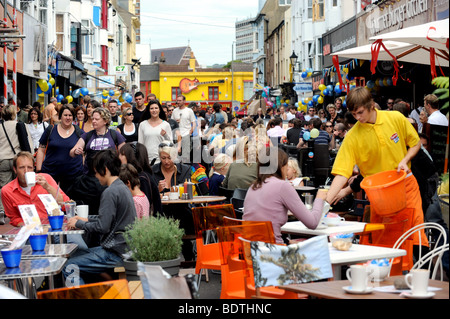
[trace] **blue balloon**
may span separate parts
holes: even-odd
[[[88,95],[89,94],[89,90],[86,88],[81,88],[80,91],[80,93],[84,96]]]
[[[369,89],[370,87],[370,89],[374,87],[375,85],[374,81],[370,80],[366,83],[366,84]]]
[[[338,87],[336,87],[335,89],[335,93],[339,94],[343,91]]]
[[[316,104],[318,101],[319,95],[314,95],[313,98],[313,100]]]
[[[128,97],[127,95],[126,102],[131,103],[133,99],[131,95],[129,95]]]
[[[391,78],[388,78],[386,81],[389,87],[390,86],[393,84],[393,83]]]
[[[109,93],[110,96],[114,96],[115,95],[115,91],[114,90],[110,90]]]
[[[332,93],[333,89],[333,86],[332,85],[328,85],[327,88],[329,92],[331,91]]]
[[[62,101],[63,98],[64,100],[64,96],[60,94],[60,95],[57,96],[57,101],[58,103]]]
[[[43,93],[42,89],[38,86],[37,85],[36,93],[39,94]]]
[[[308,73],[306,72],[302,72],[301,76],[303,77],[301,78],[306,78]]]
[[[343,101],[343,106],[346,107],[346,100]]]
[[[308,131],[304,132],[303,137],[304,140],[306,141],[310,139],[310,133],[311,132]]]
[[[44,93],[47,94],[51,94],[52,92],[52,86],[49,82],[48,84],[48,90]]]
[[[329,91],[327,88],[323,90],[323,92],[324,96],[328,96],[329,95]]]
[[[309,107],[313,107],[314,105],[313,101],[309,101],[308,104]]]
[[[80,96],[80,89],[77,89],[73,91],[72,96],[74,98],[79,98]]]

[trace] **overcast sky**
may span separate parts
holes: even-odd
[[[141,0],[141,44],[150,44],[152,49],[186,46],[189,44],[201,66],[226,63],[232,60],[232,44],[235,39],[235,22],[255,16],[258,12],[258,0],[169,0]]]

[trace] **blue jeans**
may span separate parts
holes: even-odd
[[[107,270],[118,266],[122,266],[123,262],[122,257],[111,251],[106,250],[100,246],[90,248],[87,250],[76,251],[68,261],[62,272],[66,281],[66,286],[76,286],[85,284],[85,283],[82,277],[83,274],[99,274]]]

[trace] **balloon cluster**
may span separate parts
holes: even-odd
[[[41,79],[40,78],[37,82],[37,86],[36,93],[39,95],[44,94],[48,94],[46,95],[52,94],[52,90],[55,85],[55,79],[49,74],[48,73],[47,80]]]
[[[392,86],[393,84],[392,78],[386,77],[384,78],[379,78],[375,80],[371,80],[367,81],[366,86],[369,90],[376,89],[380,89],[378,88]]]
[[[308,69],[303,69],[301,75],[302,78],[304,79],[311,76],[312,75],[313,69],[311,68],[306,68]]]
[[[269,100],[270,94],[270,87],[267,86],[263,88],[262,93],[262,97],[264,98],[267,107],[273,107],[274,105],[273,101]]]

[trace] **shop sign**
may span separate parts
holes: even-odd
[[[299,82],[298,84],[297,82],[293,88],[293,90],[297,92],[297,93],[301,93],[312,92],[313,90],[313,86],[311,82]]]

